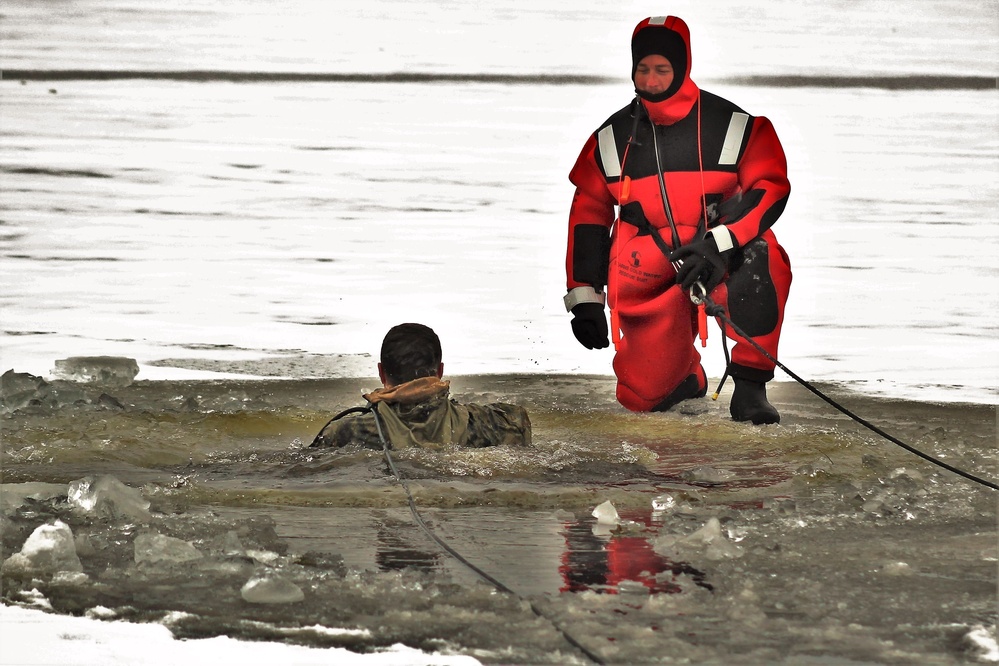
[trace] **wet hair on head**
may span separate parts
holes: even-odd
[[[436,333],[429,327],[416,323],[405,323],[392,327],[383,339],[380,354],[380,361],[384,372],[394,383],[401,383],[422,377],[436,376],[442,357],[441,343]]]

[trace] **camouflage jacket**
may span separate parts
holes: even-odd
[[[451,444],[474,448],[501,445],[523,446],[531,444],[531,425],[527,412],[523,407],[502,403],[479,405],[458,403],[449,397],[449,382],[432,377],[418,379],[389,389],[380,389],[363,396],[377,412],[386,438],[394,449],[410,447],[433,448]],[[311,445],[315,447],[339,447],[356,444],[381,450],[382,445],[372,412],[344,417],[329,424]]]

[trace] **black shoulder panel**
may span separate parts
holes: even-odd
[[[736,105],[711,93],[702,91],[699,104],[684,118],[673,125],[656,127],[656,139],[664,172],[695,172],[703,168],[707,171],[737,171],[737,159],[728,164],[718,164],[734,113],[747,115],[740,147],[737,156],[741,155],[748,141],[752,118]],[[627,157],[624,174],[634,179],[656,175],[656,167],[652,124],[641,109],[635,109],[641,116],[636,126],[631,107],[626,107],[611,117],[601,128],[612,125],[619,156],[623,156],[634,128],[635,138]],[[700,125],[700,156],[698,152],[698,125]]]

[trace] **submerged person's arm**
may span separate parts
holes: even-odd
[[[334,421],[326,426],[311,444],[309,448],[341,448],[353,444],[378,449],[382,448],[376,427],[371,415],[366,414],[361,416],[350,416]]]
[[[528,446],[532,444],[532,432],[530,419],[526,410],[522,407],[504,403],[492,403],[484,405],[466,404],[469,416],[466,446],[477,448],[502,445],[517,446]]]

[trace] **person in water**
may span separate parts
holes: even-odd
[[[785,155],[771,122],[764,117],[750,115],[729,101],[700,89],[690,77],[691,55],[689,29],[682,20],[674,16],[645,18],[631,34],[632,75],[637,97],[611,116],[588,138],[568,178],[576,187],[568,221],[566,309],[572,313],[572,332],[588,350],[609,346],[605,303],[609,305],[616,352],[613,362],[619,403],[632,411],[661,411],[706,393],[707,379],[694,343],[697,332],[697,314],[688,292],[703,288],[739,328],[775,358],[791,280],[790,261],[770,229],[783,211],[790,191]],[[779,422],[780,415],[767,399],[766,383],[774,377],[774,363],[728,328],[729,337],[736,341],[727,370],[735,384],[729,411],[735,420],[763,424]]]
[[[383,339],[377,370],[383,387],[363,396],[376,412],[385,437],[392,448],[419,447],[435,447],[452,444],[465,447],[484,447],[500,445],[522,446],[531,444],[532,431],[528,413],[523,407],[502,403],[480,405],[459,403],[449,397],[449,381],[442,379],[444,370],[440,339],[430,327],[416,323],[405,323],[392,327]],[[382,444],[375,421],[375,414],[370,412],[335,420],[328,424],[312,443],[312,447],[340,447],[356,444],[381,450]]]

